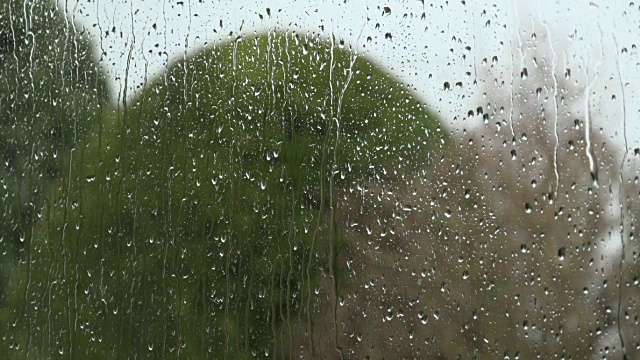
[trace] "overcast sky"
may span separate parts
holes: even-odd
[[[359,53],[374,58],[394,75],[416,90],[422,100],[440,113],[453,131],[478,125],[479,119],[465,119],[468,110],[483,104],[483,94],[494,92],[505,95],[524,85],[520,73],[522,68],[528,68],[532,79],[535,68],[554,65],[557,76],[562,77],[570,68],[575,88],[589,89],[589,107],[593,122],[623,144],[623,125],[622,98],[625,102],[628,141],[630,149],[640,146],[640,61],[637,46],[640,41],[640,4],[627,1],[508,1],[444,0],[375,1],[371,0],[307,1],[170,0],[64,0],[59,3],[75,21],[90,32],[100,46],[95,52],[105,52],[102,63],[108,73],[113,94],[122,93],[128,57],[131,53],[128,77],[129,93],[133,97],[143,83],[146,67],[149,78],[161,74],[168,60],[174,60],[203,46],[228,39],[230,32],[248,34],[269,29],[333,34],[355,47]],[[534,59],[537,49],[548,49],[552,43],[554,52],[544,51],[546,59]],[[540,86],[552,97],[552,79],[546,79]],[[576,111],[576,117],[584,117],[584,108]],[[444,90],[444,82],[451,84],[450,90]]]

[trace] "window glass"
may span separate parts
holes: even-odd
[[[0,352],[10,358],[506,358],[640,358],[640,248],[636,237],[640,212],[640,79],[638,49],[639,3],[432,1],[397,2],[319,1],[269,2],[188,0],[92,1],[7,0],[0,7]]]

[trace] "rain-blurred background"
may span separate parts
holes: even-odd
[[[0,230],[1,260],[0,352],[9,358],[470,358],[635,358],[640,356],[640,250],[636,236],[640,211],[640,54],[640,4],[634,2],[574,1],[321,1],[264,2],[195,0],[85,1],[8,0],[0,6],[1,116]]]

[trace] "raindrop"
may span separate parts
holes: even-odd
[[[428,315],[420,311],[419,318],[423,325],[424,324],[426,325],[428,323],[429,319]]]
[[[597,188],[599,187],[599,183],[598,176],[597,172],[592,172],[594,171],[590,172],[592,182],[592,186],[593,186]]]
[[[387,308],[387,311],[385,315],[385,320],[388,321],[392,320],[395,316],[395,314],[393,306],[391,306]]]

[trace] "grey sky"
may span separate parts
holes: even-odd
[[[627,135],[630,149],[640,146],[640,69],[637,43],[640,39],[640,8],[625,1],[497,1],[491,2],[470,0],[406,1],[256,1],[226,0],[95,0],[89,1],[60,0],[60,5],[96,39],[105,54],[101,62],[108,72],[113,94],[122,94],[128,65],[128,94],[133,96],[142,85],[146,68],[148,77],[158,76],[165,69],[167,58],[171,61],[206,45],[228,39],[230,32],[247,34],[272,29],[333,34],[353,45],[358,52],[372,57],[417,92],[425,102],[443,115],[452,130],[458,131],[478,125],[478,119],[464,119],[468,111],[483,103],[483,94],[493,91],[506,94],[522,84],[519,74],[523,67],[534,71],[533,57],[537,47],[550,45],[546,31],[550,30],[556,61],[556,74],[561,77],[567,68],[571,70],[576,87],[589,88],[590,117],[619,143],[623,143],[622,82],[625,88]],[[551,65],[551,59],[536,59],[539,66]],[[575,117],[584,117],[585,109],[577,109]],[[444,82],[451,84],[450,90],[444,91]]]

